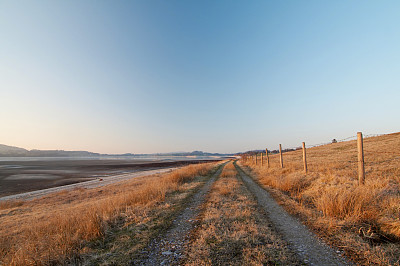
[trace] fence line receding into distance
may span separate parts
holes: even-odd
[[[358,166],[358,179],[359,185],[365,184],[365,168],[364,151],[363,134],[359,131],[356,136],[352,136],[344,139],[339,140],[335,140],[335,139],[331,142],[308,146],[310,148],[329,144],[334,143],[348,141],[353,140],[357,140],[357,161],[348,161],[349,163],[353,163],[357,162]],[[283,151],[282,146],[283,145],[279,144],[279,148],[280,168],[284,168],[283,159],[283,152],[286,151],[292,151],[302,149],[302,154],[303,164],[305,175],[308,171],[306,145],[303,141],[300,149],[299,147],[286,149]],[[252,159],[248,157],[254,157],[252,158],[257,166],[258,163],[257,154],[250,156],[246,155],[246,154],[242,156],[242,159],[247,160]],[[268,149],[265,149],[265,153],[266,167],[269,168],[270,166],[269,152]],[[400,153],[399,157],[391,158],[391,159],[379,162],[373,162],[372,165],[378,164],[400,159]],[[264,167],[264,153],[260,153],[260,165]],[[385,134],[371,134],[369,135],[365,135],[365,138],[372,137],[381,136]],[[376,153],[389,154],[395,154],[390,152],[381,152],[377,151]]]

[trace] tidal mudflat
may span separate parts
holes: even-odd
[[[27,192],[48,188],[60,186],[87,181],[95,179],[101,179],[108,176],[129,173],[166,168],[183,166],[184,165],[202,162],[203,160],[186,160],[182,159],[176,160],[171,159],[165,160],[129,159],[92,159],[50,158],[46,158],[40,159],[36,158],[31,160],[6,160],[4,159],[0,161],[0,197]]]

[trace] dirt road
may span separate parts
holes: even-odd
[[[212,185],[221,173],[223,168],[223,164],[216,172],[191,199],[185,209],[175,218],[171,227],[166,233],[158,238],[153,240],[144,252],[145,256],[143,260],[133,262],[134,265],[179,265],[185,250],[189,242],[189,233],[193,228],[196,217],[199,215],[201,205],[204,201],[206,196],[209,192]]]
[[[142,250],[143,258],[131,262],[135,265],[194,265],[200,262],[206,263],[218,260],[218,264],[229,265],[246,263],[245,256],[232,254],[247,252],[251,249],[259,250],[268,247],[264,254],[266,261],[271,258],[270,254],[277,253],[279,258],[278,262],[300,265],[352,265],[347,260],[343,258],[334,250],[325,244],[309,230],[295,218],[290,215],[263,189],[237,165],[235,166],[238,173],[236,176],[239,186],[245,185],[241,190],[236,189],[231,199],[231,205],[222,206],[221,203],[216,203],[211,199],[219,193],[223,199],[229,192],[229,185],[233,181],[224,181],[226,185],[225,192],[218,192],[224,190],[219,181],[215,181],[225,177],[220,177],[223,167],[220,168],[192,198],[185,209],[175,218],[171,227],[163,234],[153,240],[146,250]],[[244,197],[253,197],[255,201],[252,215],[257,227],[257,232],[268,231],[268,236],[249,236],[249,240],[237,239],[237,234],[253,234],[248,230],[238,233],[232,228],[246,226],[250,222],[244,217],[234,217],[235,209],[230,209],[235,204],[232,199],[238,201]],[[193,246],[199,233],[195,233],[195,221],[200,224],[198,228],[204,226],[214,228],[218,227],[223,228],[217,233],[208,230],[200,241],[200,246]],[[216,222],[204,221],[201,212],[207,211],[200,206],[206,206],[210,204],[209,212],[216,214],[216,206],[221,205],[219,208],[224,208]],[[210,250],[214,254],[223,254],[223,258],[214,258],[207,256],[204,262],[204,252],[197,255],[189,250],[198,250],[199,247]],[[218,247],[216,239],[220,239],[223,250],[217,251]],[[277,251],[267,255],[271,247]],[[289,247],[290,251],[285,251],[285,246]],[[252,243],[253,239],[258,239],[256,243]],[[223,226],[216,225],[222,221]],[[207,238],[214,239],[209,243]],[[231,227],[225,231],[226,226]],[[218,188],[213,184],[218,184]],[[265,217],[260,219],[255,217]]]
[[[240,166],[236,164],[236,166],[241,178],[250,191],[255,195],[259,204],[267,213],[270,220],[278,231],[290,245],[295,252],[299,255],[304,263],[310,265],[350,265],[352,264],[342,257],[338,255],[338,252],[329,247],[298,220],[289,214],[271,197],[267,191],[262,188],[250,177],[246,174]]]

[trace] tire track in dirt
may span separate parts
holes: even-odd
[[[205,203],[203,204],[198,226],[191,233],[191,240],[185,252],[185,261],[181,261],[182,265],[194,266],[201,265],[303,265],[295,252],[289,249],[289,245],[283,240],[281,235],[276,232],[263,209],[259,206],[257,201],[253,195],[238,175],[238,173],[233,163],[229,163],[223,170],[220,176],[213,185]]]
[[[331,248],[324,243],[303,224],[284,210],[270,195],[267,191],[262,188],[235,163],[235,165],[243,182],[254,195],[260,205],[267,213],[269,219],[273,224],[277,230],[289,244],[292,248],[294,252],[296,252],[306,265],[353,265],[345,259],[341,257]]]
[[[184,253],[185,248],[189,243],[189,234],[193,228],[195,223],[195,219],[199,214],[201,208],[200,207],[204,202],[206,196],[209,192],[212,185],[221,173],[226,163],[220,165],[217,171],[213,175],[189,201],[186,207],[174,220],[170,228],[161,236],[153,240],[145,251],[143,251],[143,255],[144,259],[135,260],[130,262],[133,265],[178,265]]]

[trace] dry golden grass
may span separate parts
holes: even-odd
[[[129,223],[141,223],[147,218],[146,213],[150,207],[164,200],[167,194],[176,191],[184,191],[188,189],[185,183],[190,181],[199,175],[206,175],[215,164],[202,164],[198,165],[191,165],[167,174],[138,178],[127,182],[115,184],[95,189],[79,189],[52,194],[43,198],[26,202],[10,202],[1,204],[0,217],[0,265],[35,265],[58,264],[62,263],[67,259],[84,251],[85,244],[89,241],[104,236],[110,226],[125,217],[130,216]]]
[[[0,210],[9,209],[15,207],[19,207],[23,205],[24,203],[24,201],[18,200],[9,200],[5,201],[0,201]]]
[[[308,222],[312,223],[322,231],[329,229],[331,234],[346,230],[349,230],[360,237],[356,239],[372,245],[369,249],[365,245],[359,250],[352,249],[351,253],[357,257],[356,259],[365,262],[381,264],[399,264],[398,257],[390,257],[395,244],[387,244],[387,242],[399,243],[400,238],[400,133],[379,136],[364,139],[364,146],[366,177],[366,183],[362,186],[358,186],[357,159],[357,146],[356,141],[351,141],[326,145],[307,149],[308,173],[304,174],[302,160],[302,150],[283,153],[284,163],[284,169],[279,168],[279,155],[270,155],[270,168],[259,166],[247,160],[241,163],[250,167],[262,185],[280,190],[297,202],[299,212],[310,214],[307,210],[313,210],[314,217],[308,217]],[[346,247],[350,242],[343,237],[340,244]],[[374,253],[376,249],[376,245],[380,245],[379,254]],[[390,248],[386,251],[385,246]],[[353,241],[357,237],[353,236]]]
[[[292,265],[297,263],[293,256],[276,234],[271,229],[265,217],[257,207],[257,203],[242,183],[236,177],[237,172],[233,164],[229,163],[224,169],[219,180],[214,184],[208,198],[208,201],[204,204],[199,227],[193,234],[191,243],[187,251],[187,259],[184,263],[187,265],[249,265],[290,264]]]
[[[230,163],[226,165],[223,170],[220,176],[223,178],[226,177],[235,177],[237,173],[235,166],[234,167],[233,163]]]

